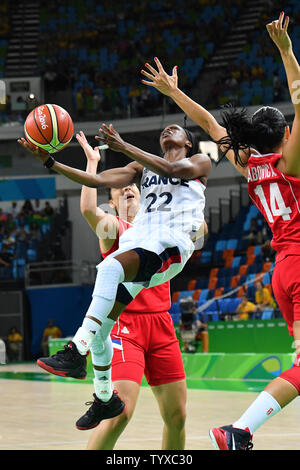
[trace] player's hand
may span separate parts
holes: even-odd
[[[101,156],[98,147],[92,148],[92,147],[88,142],[85,135],[81,130],[80,132],[76,134],[76,138],[78,142],[84,151],[86,156],[87,160],[92,161],[94,161],[98,163],[101,159]]]
[[[163,67],[158,58],[154,58],[157,68],[157,70],[148,63],[145,64],[149,71],[150,72],[143,70],[140,72],[152,81],[141,80],[146,85],[151,86],[155,88],[163,94],[169,96],[170,96],[173,90],[177,89],[178,81],[177,70],[177,66],[173,67],[172,75],[168,75],[165,71]]]
[[[279,19],[268,24],[266,27],[271,38],[281,52],[285,52],[286,53],[292,50],[292,43],[287,31],[289,23],[289,19],[288,15],[284,20],[284,12],[281,12]]]
[[[109,125],[109,128],[106,124],[102,124],[102,128],[98,129],[102,136],[95,136],[95,139],[100,141],[103,142],[108,145],[110,149],[116,152],[122,152],[125,148],[125,142],[114,128],[112,124]]]
[[[48,160],[49,156],[49,153],[44,151],[40,148],[31,144],[24,138],[21,138],[16,141],[20,144],[20,145],[32,154],[39,160],[43,163],[44,163]]]

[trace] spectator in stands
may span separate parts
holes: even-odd
[[[16,241],[19,242],[27,242],[29,239],[29,233],[27,229],[26,229],[24,225],[20,225],[18,229],[16,231]]]
[[[50,217],[54,215],[54,210],[53,208],[47,200],[45,203],[45,208],[44,206],[43,212],[46,217]]]
[[[262,312],[265,310],[273,309],[276,308],[276,303],[271,294],[269,288],[265,287],[262,281],[257,281],[255,284],[256,290],[255,294],[255,298],[257,317],[260,317]]]
[[[29,237],[30,240],[40,240],[41,236],[41,231],[37,223],[38,222],[32,222],[30,226]]]
[[[17,204],[15,200],[14,202],[13,200],[12,205],[10,212],[11,213],[13,218],[16,218],[18,214]]]
[[[8,267],[12,266],[12,262],[14,257],[12,253],[8,250],[8,247],[6,243],[3,243],[2,246],[2,250],[0,253],[0,265],[4,267]]]
[[[54,321],[53,320],[49,320],[46,328],[45,328],[43,333],[41,347],[42,345],[43,355],[49,356],[49,339],[52,338],[58,338],[62,337],[62,333],[59,327],[55,325]]]
[[[6,222],[7,216],[7,214],[3,212],[3,210],[4,209],[0,208],[0,223]]]
[[[256,312],[256,305],[252,302],[249,301],[247,295],[243,294],[241,301],[241,302],[237,308],[235,314],[236,312],[236,316],[233,317],[233,320],[246,320],[246,322],[249,318],[249,314]]]
[[[33,208],[32,204],[30,200],[25,200],[23,205],[21,211],[23,215],[28,216],[32,214],[33,212]]]
[[[7,245],[7,248],[9,248],[13,249],[14,246],[16,241],[15,236],[15,234],[13,234],[8,230],[4,227],[3,228],[3,243]]]
[[[256,63],[252,69],[252,75],[253,79],[262,79],[264,76],[264,72],[263,68]]]
[[[268,240],[262,245],[261,250],[261,252],[263,259],[264,262],[274,262],[275,258],[276,252],[272,249],[270,240]]]
[[[209,349],[209,339],[206,320],[201,312],[198,314],[196,305],[191,297],[186,297],[180,301],[181,317],[179,321],[184,350],[186,352],[197,352],[197,344],[200,340],[202,343],[202,352],[207,353]]]
[[[261,237],[261,232],[260,227],[259,227],[257,218],[253,218],[250,223],[249,232],[244,238],[245,239],[249,240],[249,244],[252,245],[256,245]]]
[[[196,335],[195,339],[197,343],[198,342],[201,341],[202,345],[202,353],[208,353],[209,351],[209,341],[208,326],[204,317],[203,313],[201,312],[198,313],[196,308],[195,307],[193,311],[194,317],[194,321],[196,328]]]
[[[79,88],[77,91],[76,96],[76,105],[77,117],[80,119],[84,117],[85,111],[85,105],[84,101],[83,88]]]
[[[40,214],[41,210],[40,205],[40,201],[39,199],[35,199],[33,208],[34,214]]]
[[[49,93],[56,90],[56,87],[57,73],[54,67],[52,68],[47,69],[44,75],[45,85],[45,87]]]
[[[7,217],[4,227],[5,225],[5,229],[10,233],[14,232],[17,228],[17,226],[12,214],[8,212]]]
[[[10,330],[7,340],[7,353],[9,361],[13,361],[20,360],[21,358],[22,345],[23,339],[20,333],[16,327],[12,327]]]

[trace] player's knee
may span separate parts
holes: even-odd
[[[93,293],[93,297],[96,296],[105,297],[103,298],[111,299],[115,296],[115,292],[117,288],[118,284],[124,281],[124,272],[123,267],[117,259],[113,258],[107,258],[100,263],[97,267],[97,275],[94,289]]]
[[[124,398],[125,403],[125,407],[122,413],[112,420],[112,426],[113,426],[115,430],[122,430],[127,426],[131,419],[133,414],[134,408],[134,406],[131,406],[130,402],[129,402],[125,399]]]
[[[185,406],[179,406],[174,409],[166,412],[165,413],[163,417],[166,426],[174,430],[180,431],[184,428],[186,419],[186,411]]]

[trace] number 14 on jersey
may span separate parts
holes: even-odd
[[[257,185],[254,191],[258,197],[263,207],[269,222],[274,224],[274,217],[281,216],[284,221],[290,220],[290,214],[293,210],[291,208],[286,206],[284,200],[277,183],[270,183],[270,197],[269,204],[266,198],[262,185]]]

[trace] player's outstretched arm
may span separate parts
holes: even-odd
[[[149,71],[142,70],[142,74],[152,81],[142,80],[145,85],[154,87],[155,88],[162,93],[168,96],[197,124],[216,142],[217,142],[227,136],[227,132],[225,128],[219,124],[213,115],[203,107],[187,96],[183,91],[178,88],[178,83],[177,66],[173,68],[172,75],[168,75],[157,57],[155,60],[157,70],[148,63],[145,64]],[[234,153],[231,149],[226,154],[226,156],[239,172],[243,174],[243,176],[247,177],[247,168],[236,164]],[[247,162],[249,155],[246,153],[241,155],[241,159]],[[228,149],[224,146],[220,145],[221,151],[225,151]]]
[[[102,253],[110,250],[119,230],[119,224],[118,219],[116,216],[107,213],[98,206],[97,197],[97,189],[84,186],[82,186],[81,193],[80,206],[81,212],[91,228],[96,234],[100,240]],[[98,147],[92,148],[88,142],[82,130],[80,133],[76,135],[77,140],[84,151],[87,159],[86,171],[89,173],[96,174],[97,172],[98,165],[101,159],[100,153]]]
[[[284,12],[281,12],[279,19],[268,24],[266,27],[271,38],[279,50],[286,73],[289,90],[295,113],[295,115],[292,130],[283,151],[283,157],[286,163],[286,173],[295,176],[300,176],[300,92],[300,67],[293,50],[293,45],[288,33],[289,17],[284,17]]]
[[[184,159],[172,162],[144,151],[124,141],[119,134],[114,128],[111,123],[109,127],[103,124],[101,129],[99,129],[102,136],[96,136],[96,139],[106,143],[109,147],[111,149],[117,152],[121,152],[144,167],[163,177],[176,177],[184,179],[194,179],[200,177],[208,177],[211,170],[211,160],[207,155],[197,154],[188,159]]]
[[[139,181],[142,171],[142,166],[135,162],[132,162],[122,168],[118,168],[107,170],[95,175],[63,164],[56,161],[55,160],[51,168],[51,169],[58,173],[63,175],[75,182],[93,188],[103,187],[110,188],[121,188],[123,187]],[[17,140],[20,145],[31,153],[44,164],[49,159],[50,155],[42,152],[38,147],[34,147],[23,138]]]

